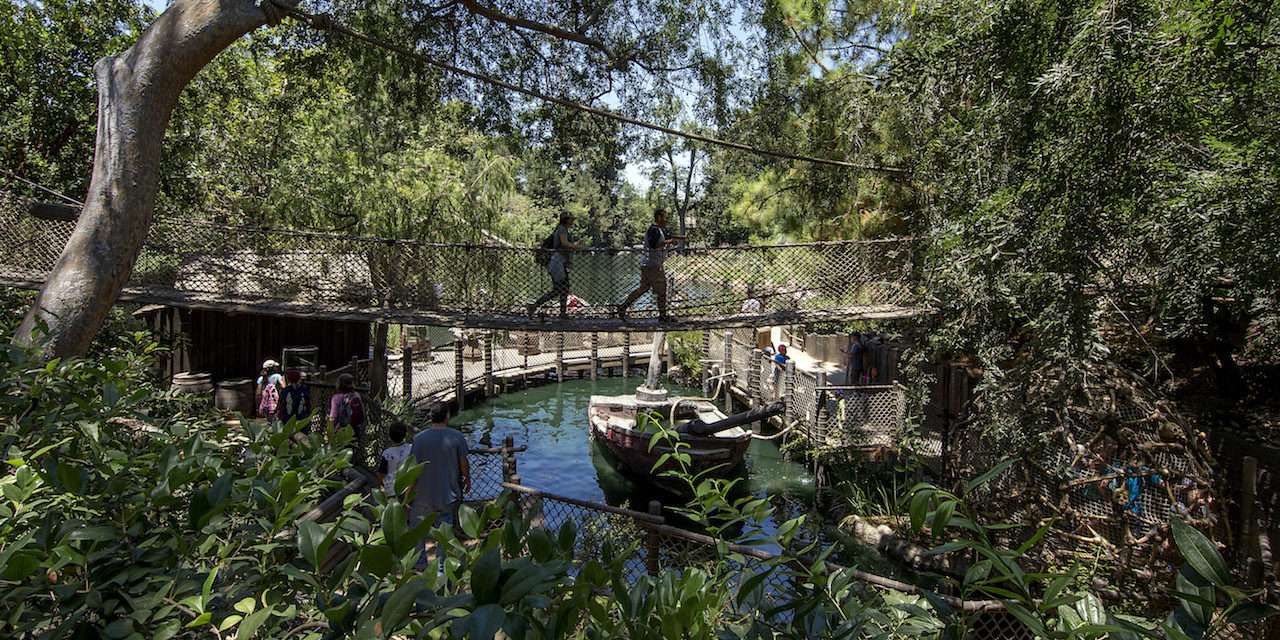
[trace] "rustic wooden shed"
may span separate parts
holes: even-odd
[[[199,371],[211,373],[215,380],[256,376],[263,360],[270,358],[280,361],[284,347],[318,346],[319,364],[332,369],[348,364],[353,357],[364,359],[369,357],[371,341],[371,322],[253,313],[159,305],[148,305],[138,311],[158,338],[172,349],[160,362],[164,376],[183,371]]]

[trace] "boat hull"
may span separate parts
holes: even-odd
[[[649,448],[653,433],[636,429],[630,414],[618,419],[618,406],[593,405],[590,412],[590,429],[593,437],[598,440],[621,465],[627,474],[672,490],[687,491],[687,485],[681,478],[672,477],[668,472],[680,472],[683,466],[672,457],[662,460],[664,454],[675,453],[670,442],[661,440]],[[752,439],[751,432],[736,428],[731,432],[710,436],[680,435],[680,441],[688,446],[679,449],[690,456],[683,470],[691,476],[701,474],[720,476],[730,475],[741,467]]]

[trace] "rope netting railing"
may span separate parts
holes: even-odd
[[[554,297],[532,321],[526,307],[553,288],[548,271],[540,265],[538,248],[406,241],[293,230],[223,225],[191,219],[160,217],[153,222],[125,293],[133,299],[190,306],[228,307],[284,314],[322,313],[336,318],[375,319],[404,323],[517,329],[544,324],[560,329],[608,329],[623,326],[614,309],[639,284],[642,249],[591,249],[571,253],[567,291],[579,300],[562,319]],[[733,326],[912,315],[917,312],[910,284],[913,242],[910,238],[877,240],[750,246],[684,248],[668,251],[667,268],[670,327]],[[28,200],[0,191],[0,223],[8,232],[0,241],[0,280],[12,286],[37,287],[43,282],[71,234],[74,222],[30,216]],[[652,321],[658,311],[652,294],[644,295],[630,312],[631,323]]]

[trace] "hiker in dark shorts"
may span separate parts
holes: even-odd
[[[668,248],[683,240],[683,236],[668,236],[665,231],[666,219],[666,209],[659,208],[654,211],[654,222],[646,232],[644,246],[645,250],[641,260],[641,278],[639,287],[630,294],[617,310],[619,317],[625,322],[627,318],[627,312],[631,305],[645,293],[652,290],[657,303],[659,313],[658,322],[665,322],[669,319],[667,312],[667,277],[664,266]]]
[[[584,248],[570,240],[568,231],[574,220],[572,214],[566,212],[560,216],[559,223],[551,236],[543,244],[543,249],[551,251],[546,267],[552,281],[552,289],[530,304],[526,310],[529,317],[533,317],[542,306],[553,298],[559,296],[561,317],[566,316],[569,291],[569,270],[571,263],[569,253]]]

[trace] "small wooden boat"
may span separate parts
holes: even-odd
[[[687,490],[687,486],[682,480],[665,475],[667,471],[681,471],[681,463],[669,457],[659,468],[655,467],[664,454],[675,453],[671,439],[652,440],[658,431],[656,421],[678,433],[682,452],[689,455],[689,461],[683,470],[691,476],[706,473],[719,476],[729,475],[741,466],[753,436],[750,427],[752,423],[781,413],[785,407],[780,403],[728,416],[708,400],[695,398],[669,398],[657,383],[661,359],[653,357],[645,384],[639,387],[636,394],[614,396],[592,395],[588,409],[590,432],[622,465],[624,471],[667,489],[678,491]],[[659,331],[655,336],[653,353],[660,353],[665,335]]]
[[[643,419],[637,425],[637,414],[649,411],[668,428],[678,431],[680,442],[689,445],[680,449],[691,457],[685,471],[691,476],[709,471],[712,476],[728,476],[741,466],[753,436],[750,424],[780,413],[785,409],[781,403],[727,416],[709,401],[698,399],[676,399],[671,402],[677,406],[674,424],[670,424],[671,404],[656,406],[638,403],[634,395],[617,396],[592,396],[589,407],[590,431],[631,475],[645,478],[661,486],[678,490],[687,488],[682,481],[666,476],[664,472],[681,470],[680,464],[670,458],[659,467],[654,468],[663,455],[675,451],[670,439],[660,439],[649,448],[657,429],[650,419]]]
[[[663,471],[679,469],[679,465],[671,459],[655,471],[654,466],[663,454],[674,452],[670,442],[661,440],[650,449],[650,442],[657,428],[652,424],[637,425],[637,413],[643,411],[653,411],[666,424],[670,416],[670,406],[650,407],[639,406],[634,395],[617,396],[592,396],[589,407],[591,432],[633,475],[661,477]],[[689,473],[694,474],[714,468],[725,475],[742,463],[751,440],[751,432],[739,426],[734,427],[706,437],[683,433],[680,440],[690,446],[683,450],[690,455]],[[708,422],[719,422],[727,417],[708,401],[681,401],[677,410],[675,427],[693,420]]]

